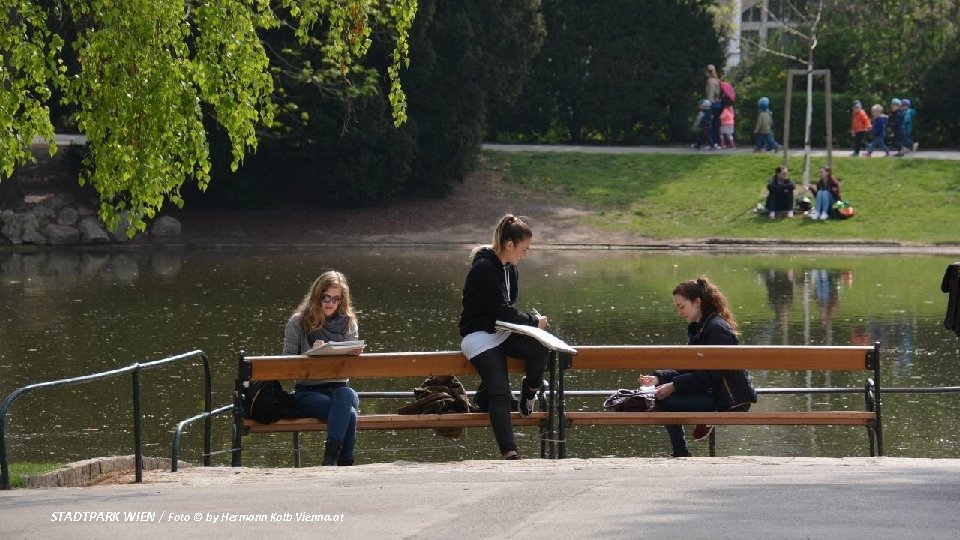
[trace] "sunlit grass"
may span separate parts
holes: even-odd
[[[929,244],[960,242],[960,161],[834,157],[834,172],[842,181],[842,197],[853,205],[857,214],[851,219],[816,222],[798,217],[773,221],[755,211],[756,204],[765,200],[766,186],[781,158],[770,154],[606,154],[484,152],[486,164],[501,170],[508,184],[540,193],[547,192],[566,203],[590,209],[589,223],[603,229],[633,232],[652,239],[688,238],[834,240],[890,241]],[[802,175],[802,158],[792,158],[789,164],[792,178],[800,186]],[[811,163],[814,170],[826,161],[820,157]]]

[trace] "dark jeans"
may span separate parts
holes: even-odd
[[[306,416],[327,421],[327,438],[342,442],[340,457],[351,460],[354,458],[354,451],[356,435],[357,413],[359,402],[357,393],[345,383],[329,383],[325,384],[295,387],[294,398],[297,406]]]
[[[675,393],[665,399],[657,402],[658,409],[665,412],[688,412],[715,411],[716,407],[713,396],[709,394],[701,393],[681,395]],[[681,457],[690,455],[688,450],[682,425],[665,425],[670,441],[673,457]]]
[[[526,379],[531,387],[535,383],[539,387],[543,379],[544,371],[550,356],[550,351],[534,338],[519,334],[512,334],[503,343],[470,359],[485,385],[489,401],[490,422],[501,454],[517,450],[510,417],[511,401],[511,394],[506,362],[508,356],[525,360]]]
[[[723,106],[721,101],[711,103],[712,120],[711,133],[711,143],[714,145],[720,145],[720,115],[721,117]]]
[[[854,155],[859,155],[859,153],[864,147],[864,140],[866,136],[869,132],[865,131],[855,132],[854,151]]]

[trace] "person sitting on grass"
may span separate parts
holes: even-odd
[[[808,186],[808,189],[815,194],[815,206],[809,217],[812,219],[828,220],[830,211],[835,203],[841,199],[840,180],[833,176],[831,168],[824,165],[819,169],[819,181],[814,185]]]
[[[793,217],[795,183],[789,177],[789,172],[786,166],[781,165],[776,168],[774,176],[767,185],[768,195],[766,203],[766,209],[768,210],[770,219],[775,219],[778,212],[785,212],[788,219]]]

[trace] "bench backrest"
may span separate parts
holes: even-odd
[[[429,352],[367,353],[357,356],[348,355],[338,356],[331,355],[314,357],[302,356],[241,356],[241,379],[244,372],[244,365],[249,366],[248,379],[253,380],[328,379],[335,378],[420,377],[451,375],[477,375],[475,368],[460,351]],[[522,373],[525,367],[521,360],[508,357],[508,371],[512,373]]]
[[[669,368],[674,369],[715,369],[788,370],[831,370],[852,371],[875,370],[877,352],[873,346],[757,346],[744,345],[735,347],[727,346],[577,346],[577,354],[572,357],[571,369],[631,369],[648,370]]]

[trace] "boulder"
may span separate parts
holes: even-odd
[[[128,212],[125,210],[120,213],[117,226],[115,229],[107,231],[111,241],[123,243],[131,239],[127,236],[126,232],[130,225],[130,222],[128,216]]]
[[[58,193],[43,203],[44,206],[56,211],[60,210],[67,207],[73,207],[77,205],[76,197],[68,193]]]
[[[175,218],[168,216],[162,216],[153,223],[150,230],[150,234],[152,237],[163,238],[174,238],[180,236],[181,232],[181,223]]]
[[[79,219],[79,214],[77,210],[71,207],[65,207],[60,210],[56,222],[58,225],[75,226]]]
[[[42,245],[47,243],[47,238],[41,231],[40,223],[36,215],[31,212],[22,215],[22,234],[21,236],[23,243],[35,244]]]
[[[83,217],[79,222],[78,227],[80,235],[80,240],[82,244],[102,244],[110,242],[110,237],[102,225],[98,218],[92,216]]]
[[[58,215],[58,211],[46,206],[41,205],[32,209],[30,212],[37,220],[39,228],[44,228],[51,223],[55,223]]]
[[[49,224],[45,230],[48,241],[51,245],[74,245],[80,243],[80,233],[77,228],[71,226],[54,224]]]
[[[13,244],[20,244],[23,242],[22,237],[22,223],[23,219],[21,214],[17,214],[10,210],[0,211],[0,234]]]

